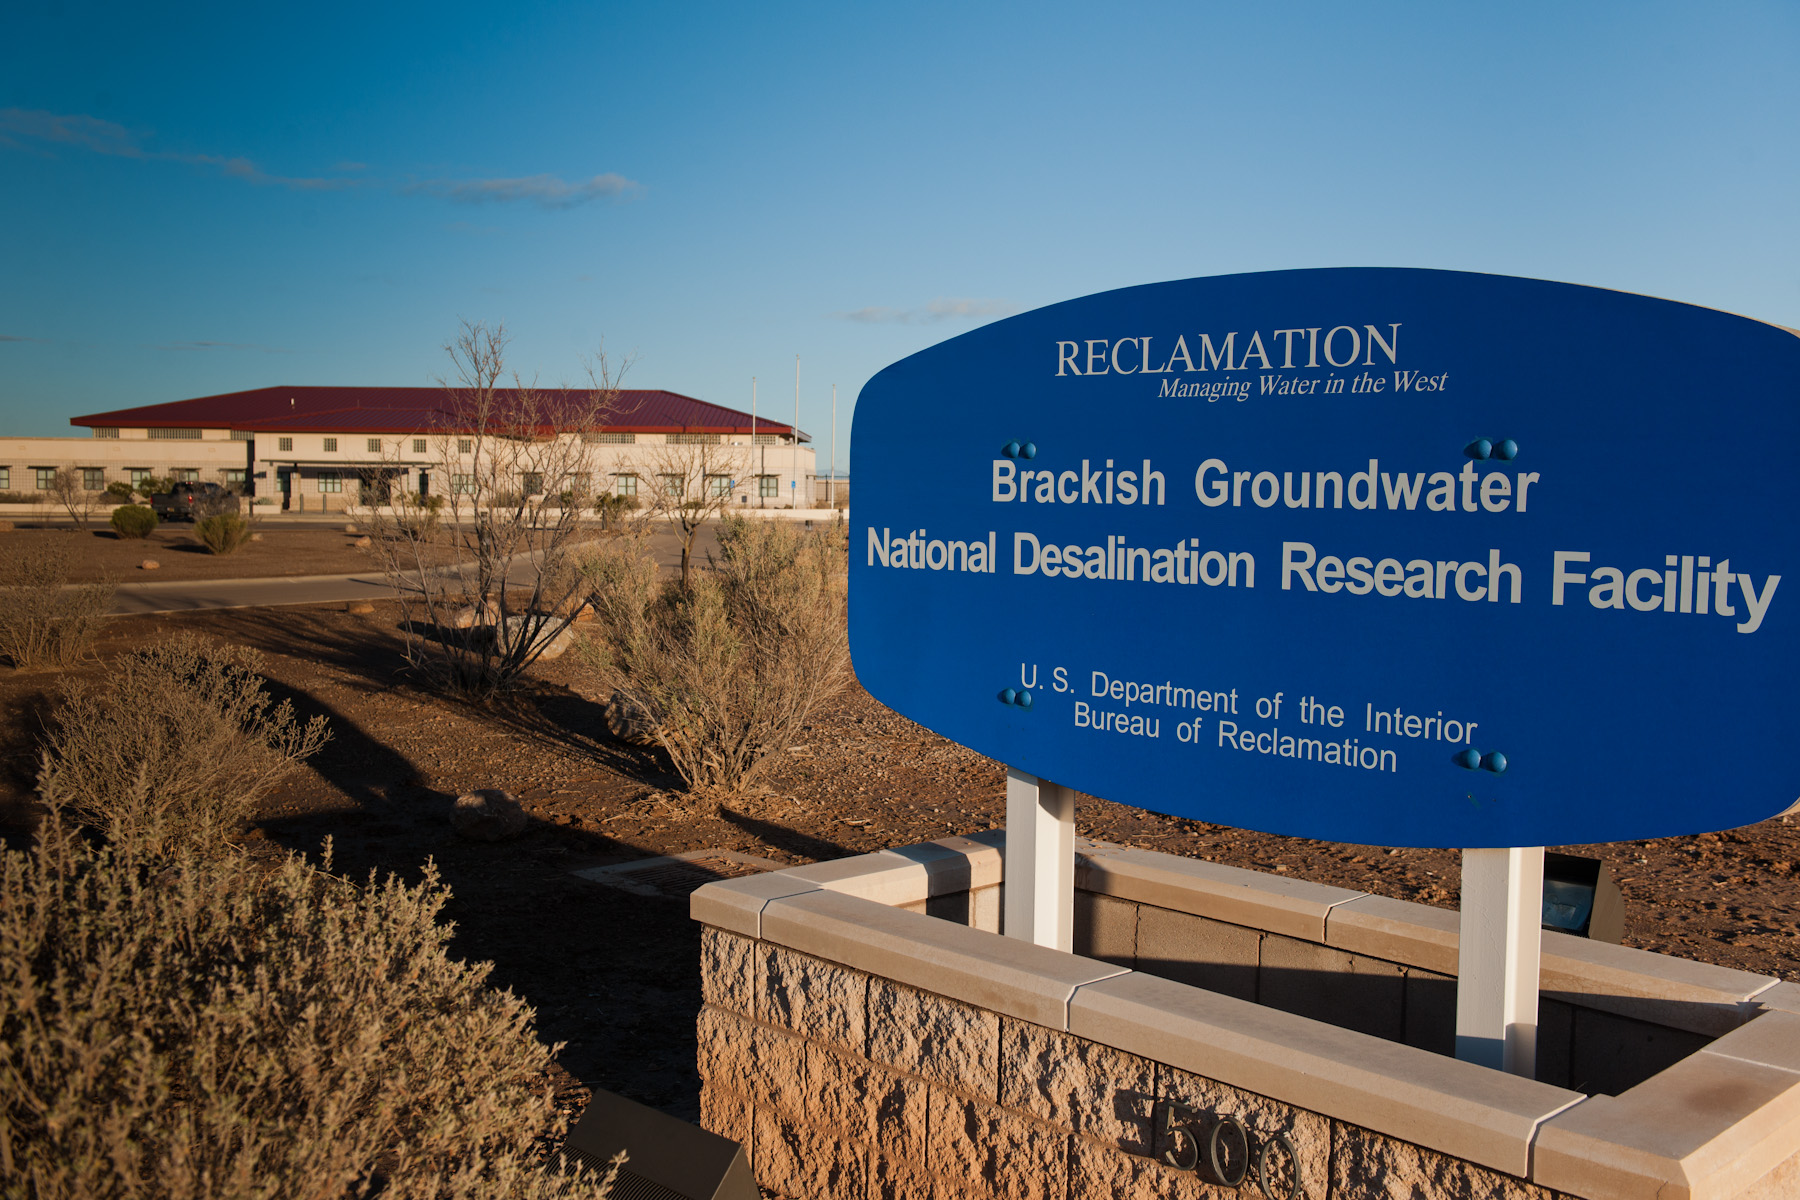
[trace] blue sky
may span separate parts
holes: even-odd
[[[794,355],[801,355],[802,423],[824,445],[838,383],[840,466],[857,389],[888,362],[998,316],[1121,285],[1236,271],[1343,265],[1424,266],[1524,275],[1647,292],[1800,327],[1800,4],[1259,5],[394,5],[221,6],[29,5],[9,14],[0,83],[0,434],[64,433],[81,412],[285,383],[427,385],[445,366],[441,347],[464,317],[507,323],[516,367],[547,382],[580,379],[583,353],[636,354],[627,382],[747,407],[753,374],[768,409],[792,412]]]

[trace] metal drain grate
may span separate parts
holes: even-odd
[[[684,897],[705,884],[722,879],[782,869],[788,864],[728,850],[706,849],[574,871],[580,877],[643,896]]]

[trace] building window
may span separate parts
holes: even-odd
[[[727,476],[719,475],[712,475],[707,477],[707,491],[710,496],[716,498],[729,495],[732,489],[733,480]]]
[[[778,436],[771,434],[754,434],[752,437],[752,444],[757,445],[774,445],[779,443]]]
[[[83,491],[102,491],[106,486],[104,469],[96,468],[81,468]]]
[[[40,491],[49,491],[53,489],[56,472],[56,468],[34,468],[35,473],[36,489]]]
[[[424,454],[427,450],[427,441],[423,438],[416,438],[412,440],[412,451],[416,454]]]
[[[130,468],[127,473],[130,483],[134,490],[142,492],[141,486],[153,477],[153,472],[146,468]]]
[[[690,445],[709,445],[718,444],[721,439],[720,435],[715,433],[673,433],[665,435],[667,444]]]
[[[336,452],[338,448],[338,439],[334,437],[327,437],[323,439],[323,448],[324,452]]]
[[[376,437],[367,438],[366,448],[369,453],[380,453],[382,449],[382,443],[380,438]]]
[[[293,449],[293,438],[290,436],[278,437],[278,447],[281,452],[291,452]]]
[[[319,493],[342,493],[342,476],[335,471],[321,471],[317,478]]]
[[[120,435],[120,428],[116,427],[95,427],[92,431],[92,436],[101,439],[119,439]]]
[[[474,474],[451,474],[451,490],[452,494],[471,495],[476,495],[476,483]]]
[[[661,492],[666,497],[678,499],[684,497],[685,485],[684,479],[681,475],[673,474],[663,474],[658,476]]]
[[[633,473],[622,473],[616,476],[615,487],[616,495],[634,497],[638,494],[638,476]]]
[[[223,469],[222,474],[223,482],[227,488],[240,488],[246,483],[246,469]]]
[[[466,438],[459,438],[457,444],[458,452],[462,454],[467,454],[472,453],[473,447],[473,443],[472,439]]]
[[[150,440],[201,440],[202,430],[195,428],[151,428],[147,430],[147,435]]]
[[[764,499],[779,498],[779,477],[775,475],[763,475],[758,478],[758,496]]]
[[[544,475],[536,472],[526,472],[521,475],[521,488],[524,495],[529,496],[535,496],[544,494]]]
[[[10,467],[0,467],[0,491],[9,490],[11,486],[10,479]]]
[[[250,431],[240,430],[232,430],[230,433],[230,440],[247,442],[253,440],[253,435]]]
[[[597,433],[585,433],[581,436],[586,444],[635,444],[636,433],[621,433],[599,432]]]
[[[200,473],[198,468],[177,468],[172,471],[172,479],[177,482],[199,482]]]

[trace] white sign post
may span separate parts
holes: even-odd
[[[1075,791],[1008,767],[1003,926],[1005,935],[1067,952],[1072,951]]]
[[[1463,850],[1456,1033],[1456,1058],[1527,1077],[1535,1076],[1540,968],[1544,849],[1540,847]]]

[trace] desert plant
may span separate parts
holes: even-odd
[[[595,513],[600,516],[603,529],[610,529],[615,527],[623,520],[626,513],[637,510],[640,504],[635,496],[620,495],[604,491],[595,497],[592,506]]]
[[[546,1075],[554,1049],[535,1039],[532,1012],[517,996],[487,987],[490,964],[460,962],[449,954],[450,927],[437,920],[448,894],[429,863],[418,886],[373,877],[357,887],[320,870],[291,855],[270,869],[238,856],[161,855],[132,844],[95,847],[62,823],[53,809],[33,850],[0,853],[0,1193],[43,1200],[265,1200],[272,1197],[521,1200],[557,1195],[562,1182],[540,1168],[536,1140],[561,1131]]]
[[[136,493],[147,500],[158,494],[166,494],[171,491],[174,481],[173,476],[166,477],[144,476],[133,486]]]
[[[111,525],[121,537],[131,539],[143,539],[158,526],[159,520],[153,509],[144,505],[126,504],[115,509],[111,518]]]
[[[787,522],[728,517],[719,528],[720,555],[709,571],[694,573],[687,583],[658,587],[654,561],[639,539],[622,539],[595,549],[587,578],[602,639],[582,652],[584,663],[624,690],[649,722],[655,737],[690,788],[740,791],[781,757],[803,724],[844,686],[849,677],[841,525],[825,533],[808,533]]]
[[[99,489],[87,490],[85,472],[73,467],[62,467],[55,471],[49,491],[50,498],[65,511],[78,528],[86,529],[89,517],[102,494]]]
[[[118,480],[108,482],[102,494],[110,501],[122,504],[131,503],[134,492],[131,484]]]
[[[248,649],[213,644],[187,632],[123,656],[113,664],[106,687],[78,682],[67,684],[40,753],[39,790],[44,797],[63,797],[72,811],[113,841],[156,846],[192,845],[198,849],[221,849],[240,833],[256,802],[295,767],[323,747],[329,736],[323,716],[301,723],[287,700],[276,705],[263,687],[260,655]]]
[[[196,518],[193,534],[211,553],[217,555],[231,554],[249,541],[252,531],[251,523],[235,511],[226,511]]]
[[[0,653],[19,669],[42,664],[69,667],[91,648],[114,595],[115,587],[111,580],[68,586],[76,558],[72,534],[58,533],[11,540],[0,546]]]
[[[43,494],[33,494],[10,491],[0,491],[0,503],[11,504],[37,504],[43,502]]]

